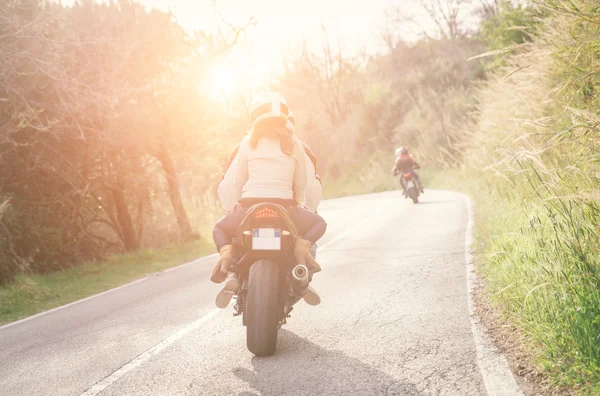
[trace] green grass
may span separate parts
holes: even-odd
[[[491,213],[487,203],[479,199],[479,206],[488,212],[484,220],[487,224],[487,237],[480,238],[485,259],[481,268],[489,282],[494,298],[502,304],[508,317],[520,326],[539,352],[538,362],[553,378],[557,385],[579,388],[583,394],[596,394],[600,393],[600,261],[597,254],[600,250],[596,230],[598,207],[595,203],[585,203],[547,197],[543,199],[516,197],[515,203],[503,202],[500,212]]]
[[[149,249],[130,254],[117,255],[105,261],[86,264],[58,272],[44,275],[17,276],[13,281],[0,287],[0,324],[7,323],[111,289],[139,278],[147,274],[161,271],[214,252],[213,244],[203,240],[177,245],[162,249]]]
[[[597,226],[600,222],[600,206],[595,202],[563,197],[569,186],[563,181],[559,184],[547,179],[529,184],[525,173],[520,179],[499,179],[490,173],[450,171],[430,181],[436,187],[465,192],[473,198],[475,210],[475,243],[478,273],[486,278],[487,293],[506,319],[520,328],[540,370],[557,386],[577,390],[579,394],[592,395],[600,394],[600,257],[600,245]],[[545,189],[552,184],[564,191],[552,190],[553,196]],[[574,185],[585,186],[584,178],[571,181]]]
[[[479,270],[486,279],[489,294],[508,320],[520,328],[536,358],[538,366],[555,385],[575,390],[581,394],[600,395],[600,217],[600,175],[598,171],[598,131],[600,124],[597,115],[600,79],[597,72],[598,24],[597,1],[578,0],[574,2],[540,1],[554,10],[541,37],[521,55],[516,55],[505,70],[489,80],[477,95],[479,108],[473,124],[473,139],[465,153],[463,184],[475,201]]]

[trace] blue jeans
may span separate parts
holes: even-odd
[[[291,219],[296,226],[299,236],[304,239],[309,241],[314,245],[325,233],[327,225],[324,219],[319,215],[300,206],[287,207],[286,209]],[[238,204],[233,211],[227,214],[216,223],[213,229],[213,239],[218,251],[224,246],[231,243],[239,226],[245,217],[249,208],[242,206]]]

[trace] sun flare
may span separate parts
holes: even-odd
[[[236,78],[233,72],[228,67],[216,66],[212,68],[210,73],[211,95],[212,98],[218,101],[225,101],[235,92],[236,86]]]

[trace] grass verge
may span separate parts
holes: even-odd
[[[164,270],[212,253],[215,249],[208,241],[200,240],[172,246],[162,249],[147,249],[134,253],[122,255],[116,255],[105,261],[86,264],[50,274],[36,275],[19,275],[11,282],[0,287],[0,324],[4,324],[96,294],[121,285],[139,278],[147,274]]]
[[[484,278],[487,297],[507,323],[518,328],[524,342],[524,352],[532,357],[535,371],[543,375],[542,384],[548,383],[557,388],[558,395],[562,391],[586,395],[600,395],[600,260],[597,253],[600,249],[600,242],[596,234],[600,210],[596,203],[575,202],[571,199],[533,194],[552,183],[546,180],[538,185],[528,186],[521,182],[512,185],[505,181],[494,180],[489,174],[470,172],[469,177],[455,170],[434,181],[435,187],[461,190],[473,198],[475,206],[475,248],[478,273]]]

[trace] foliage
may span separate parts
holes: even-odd
[[[2,223],[8,228],[3,236],[1,282],[18,272],[53,270],[118,251],[133,251],[143,246],[158,246],[195,237],[181,198],[181,181],[176,168],[211,146],[215,136],[206,132],[215,122],[205,119],[207,114],[221,111],[201,96],[202,72],[212,53],[226,46],[198,33],[194,38],[185,33],[170,14],[146,10],[139,4],[126,1],[105,3],[81,2],[70,8],[53,3],[13,0],[0,10],[0,162],[4,171],[0,177],[0,195],[10,199],[10,212]],[[168,218],[176,219],[177,231],[170,230]]]
[[[143,249],[137,252],[112,256],[101,262],[89,262],[63,271],[42,275],[36,274],[27,276],[19,275],[10,283],[0,286],[0,325],[84,298],[110,289],[140,278],[147,274],[158,272],[191,261],[212,251],[213,247],[205,241],[191,241],[181,244],[176,244],[163,249]]]
[[[482,23],[480,31],[481,38],[486,41],[489,50],[497,50],[533,41],[539,27],[539,22],[543,15],[537,8],[520,4],[515,5],[510,1],[501,1],[499,12],[491,16]]]
[[[485,258],[481,268],[489,283],[492,294],[509,319],[519,325],[529,340],[542,366],[556,384],[575,388],[583,394],[598,394],[600,381],[600,264],[598,260],[600,211],[598,200],[598,167],[597,136],[598,75],[596,55],[598,25],[600,21],[594,1],[539,1],[547,17],[539,27],[539,37],[519,50],[477,94],[478,105],[473,126],[474,134],[465,158],[464,171],[474,183],[471,190],[478,198],[479,236]]]

